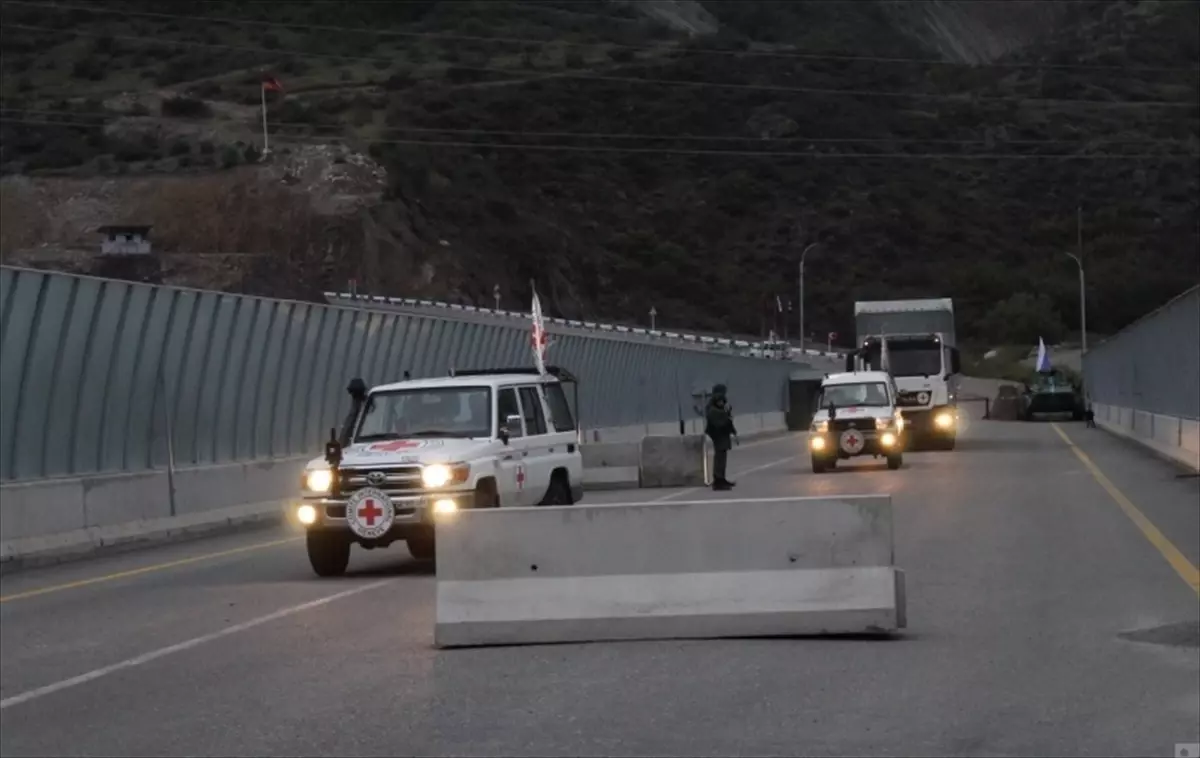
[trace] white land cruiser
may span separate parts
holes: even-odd
[[[470,508],[572,504],[582,498],[582,465],[578,433],[563,385],[576,379],[562,369],[550,368],[545,376],[519,369],[463,371],[448,377],[404,381],[372,388],[369,393],[359,379],[349,389],[356,402],[340,438],[327,442],[326,455],[309,462],[303,475],[304,496],[294,507],[295,518],[306,529],[308,554],[313,570],[320,576],[338,576],[346,570],[352,543],[372,550],[404,539],[414,559],[435,559],[435,514]]]
[[[900,469],[905,441],[905,421],[897,406],[898,391],[894,379],[889,373],[881,371],[861,371],[828,375],[822,382],[817,408],[809,435],[809,443],[813,472],[820,473],[835,468],[838,460],[867,455],[885,457],[889,469]]]

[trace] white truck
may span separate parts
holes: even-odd
[[[889,371],[895,379],[899,392],[899,405],[905,418],[910,449],[927,446],[936,449],[951,450],[955,447],[958,425],[957,401],[959,392],[960,357],[956,342],[953,304],[950,298],[887,301],[861,301],[855,303],[857,350],[847,358],[847,363],[867,368]],[[883,366],[883,341],[887,343],[888,366]]]
[[[302,476],[302,496],[292,507],[294,519],[305,529],[308,556],[314,572],[323,578],[345,573],[353,543],[372,550],[404,539],[414,559],[434,560],[436,521],[465,508],[574,504],[582,498],[583,467],[576,422],[562,385],[577,382],[567,371],[551,367],[544,376],[535,370],[509,369],[458,372],[447,377],[403,381],[367,389],[359,379],[348,387],[355,404],[340,437],[334,429],[324,455],[309,462]]]

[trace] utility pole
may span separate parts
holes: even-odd
[[[1077,253],[1066,252],[1076,263],[1078,268],[1081,340],[1081,377],[1086,398],[1087,392],[1086,372],[1084,363],[1087,355],[1086,289],[1086,282],[1083,258],[1082,223],[1082,206],[1077,206]]]
[[[802,351],[805,347],[805,341],[806,337],[805,326],[805,288],[804,284],[805,260],[806,255],[820,244],[819,242],[813,242],[803,249],[800,259],[798,268],[799,278],[799,295],[798,299],[799,321],[799,335]]]

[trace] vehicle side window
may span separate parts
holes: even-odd
[[[497,428],[505,427],[509,415],[521,416],[520,407],[518,403],[516,390],[510,386],[499,390],[497,398]],[[508,428],[509,436],[514,438],[524,436],[523,428],[519,425],[514,428]]]
[[[524,414],[525,427],[529,436],[546,434],[547,428],[540,396],[537,387],[526,386],[520,388],[521,403]]]
[[[546,398],[550,413],[552,425],[557,432],[563,432],[574,431],[576,428],[572,413],[563,386],[559,383],[544,385]]]

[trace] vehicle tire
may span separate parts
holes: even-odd
[[[478,483],[475,489],[474,496],[474,508],[496,508],[500,507],[500,503],[494,480],[488,479]]]
[[[819,474],[827,471],[827,462],[823,459],[813,456],[812,455],[811,461],[813,473]]]
[[[409,535],[406,540],[409,553],[417,561],[432,561],[436,559],[436,541],[433,529],[426,530],[422,529]]]
[[[903,457],[901,453],[887,457],[887,466],[889,470],[896,470],[901,468],[903,461]]]
[[[567,475],[560,471],[553,473],[546,494],[538,505],[547,506],[568,506],[574,504],[570,483]]]
[[[308,557],[313,570],[319,577],[333,577],[343,575],[347,569],[350,554],[351,542],[345,535],[335,532],[311,530],[306,533],[306,545]]]

